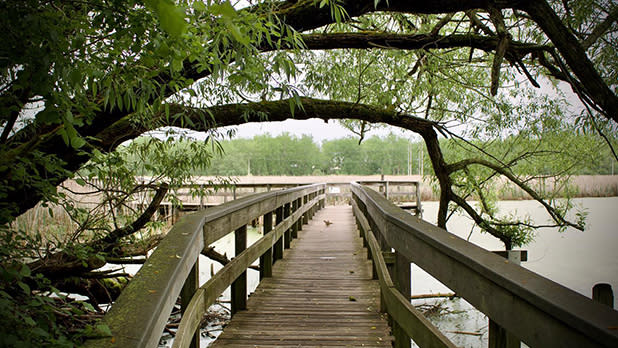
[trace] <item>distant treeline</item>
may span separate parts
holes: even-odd
[[[382,137],[374,136],[362,141],[359,146],[359,139],[350,137],[326,141],[321,144],[316,143],[311,136],[305,135],[298,137],[285,133],[277,136],[261,135],[249,139],[241,138],[220,141],[216,146],[211,143],[204,145],[224,151],[214,151],[209,165],[194,169],[196,175],[238,176],[243,175],[290,175],[294,176],[313,175],[366,175],[383,174],[387,175],[432,174],[432,168],[423,143],[392,134]],[[570,133],[545,136],[543,140],[514,137],[493,141],[467,143],[446,138],[440,143],[447,162],[452,163],[476,152],[478,157],[489,158],[488,154],[510,165],[516,173],[534,175],[564,173],[576,175],[601,175],[612,174],[618,168],[607,146],[592,137]],[[184,141],[176,144],[174,150],[194,151],[197,144]],[[486,154],[477,149],[482,148]]]

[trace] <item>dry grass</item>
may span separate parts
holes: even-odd
[[[611,176],[607,175],[586,175],[584,176],[574,176],[569,180],[568,184],[571,195],[577,197],[603,197],[618,196],[618,175]],[[367,181],[382,180],[380,175],[359,176],[347,175],[331,175],[327,176],[246,176],[236,177],[235,181],[239,183],[275,183],[279,182],[292,183],[315,183],[319,182],[330,183],[345,183],[353,181]],[[396,181],[422,181],[420,193],[423,201],[437,200],[439,198],[432,188],[430,178],[417,175],[406,176],[384,175],[383,180]],[[499,191],[499,199],[506,200],[517,200],[530,199],[530,197],[526,192],[515,186],[504,181],[495,182],[495,186]],[[550,192],[555,189],[552,182],[548,180],[544,182],[536,180],[529,183],[532,188],[541,192]],[[214,178],[206,177],[199,177],[199,181],[206,181]]]
[[[73,221],[67,213],[61,206],[51,205],[44,207],[39,204],[17,218],[11,225],[12,229],[23,231],[32,237],[36,234],[42,237],[42,245],[47,245],[48,243],[59,244],[67,238],[67,235],[77,228],[77,224]]]

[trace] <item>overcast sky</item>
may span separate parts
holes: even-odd
[[[279,135],[286,132],[299,137],[305,134],[313,137],[314,141],[320,143],[325,140],[329,140],[343,138],[349,136],[356,137],[353,133],[343,127],[336,121],[332,120],[327,123],[320,119],[312,119],[308,120],[288,120],[281,122],[272,122],[250,123],[234,127],[238,130],[235,137],[246,138],[251,138],[257,135],[262,135],[268,133],[274,136]],[[387,135],[391,132],[403,137],[411,137],[418,140],[413,132],[394,127],[386,127],[373,130],[369,132],[366,138],[374,135],[381,136]]]

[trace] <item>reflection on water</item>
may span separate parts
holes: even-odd
[[[543,228],[538,230],[534,242],[524,247],[528,252],[528,261],[521,265],[585,296],[591,297],[592,287],[598,283],[610,283],[615,292],[618,287],[618,258],[615,251],[618,246],[618,196],[608,198],[589,198],[575,199],[575,204],[583,208],[588,212],[586,232],[569,229],[562,233],[555,229]],[[426,308],[431,305],[439,305],[443,308],[443,315],[428,316],[458,347],[476,347],[487,346],[487,319],[483,314],[477,311],[463,299],[413,300],[414,305],[422,305]],[[470,241],[488,250],[504,250],[503,244],[488,234],[480,233],[477,228],[470,234],[474,223],[468,218],[460,214],[452,217],[447,226],[451,232],[465,239],[470,235]],[[498,204],[502,214],[516,213],[522,215],[528,215],[538,224],[549,222],[550,217],[537,201],[503,201]],[[412,264],[412,294],[447,293],[449,289],[416,266]],[[423,216],[428,222],[436,223],[438,202],[425,202]]]

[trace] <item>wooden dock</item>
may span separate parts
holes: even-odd
[[[291,249],[286,249],[283,259],[277,261],[273,267],[273,277],[264,279],[248,300],[247,309],[236,314],[212,347],[324,347],[328,346],[351,347],[391,347],[393,338],[385,315],[379,312],[379,283],[372,279],[371,262],[366,259],[367,253],[358,234],[350,206],[328,206],[318,212],[311,222],[298,232],[298,239],[293,240]]]

